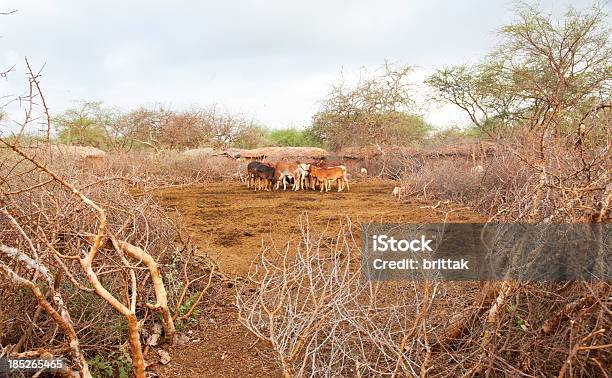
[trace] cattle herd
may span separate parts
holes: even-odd
[[[310,163],[290,162],[281,161],[274,165],[270,163],[255,161],[251,161],[247,167],[247,187],[256,190],[279,190],[281,183],[285,191],[289,185],[291,190],[295,191],[308,189],[315,190],[319,187],[321,192],[331,190],[333,184],[336,183],[338,192],[345,189],[350,190],[349,186],[346,166],[339,164],[320,161]]]

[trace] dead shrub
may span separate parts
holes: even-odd
[[[240,321],[256,336],[270,345],[286,377],[335,377],[426,376],[437,377],[486,375],[491,376],[538,375],[553,376],[568,368],[577,376],[603,376],[612,357],[612,335],[607,331],[612,325],[607,302],[600,299],[612,296],[612,286],[607,283],[590,284],[584,283],[529,283],[519,284],[488,282],[417,282],[401,281],[373,282],[361,278],[360,249],[353,237],[350,219],[339,229],[319,232],[308,224],[307,214],[300,217],[301,237],[288,241],[281,249],[265,248],[251,269],[248,282],[238,288],[236,299]]]
[[[426,161],[420,169],[404,177],[402,181],[406,183],[408,192],[416,192],[423,195],[426,198],[435,196],[437,198],[454,201],[460,203],[470,202],[479,199],[483,191],[482,183],[483,173],[477,172],[472,169],[473,165],[467,162],[463,159],[454,159],[439,159]]]
[[[45,267],[54,281],[47,285],[32,277],[33,283],[48,291],[50,284],[65,303],[84,357],[128,354],[123,346],[131,333],[131,326],[116,308],[122,304],[109,305],[109,295],[125,305],[139,322],[135,332],[144,344],[155,333],[156,324],[166,324],[163,334],[156,336],[172,344],[174,338],[174,322],[168,323],[172,317],[179,328],[186,324],[218,276],[215,264],[207,258],[197,256],[186,233],[178,222],[156,203],[150,193],[133,194],[132,177],[116,175],[100,176],[70,164],[58,156],[48,165],[66,173],[63,179],[80,188],[78,192],[105,210],[105,229],[94,260],[87,275],[82,266],[87,251],[93,247],[100,225],[96,211],[55,180],[37,171],[38,174],[18,175],[34,168],[22,160],[19,165],[24,169],[0,172],[8,185],[2,190],[5,195],[0,202],[5,215],[0,215],[0,245],[20,252],[17,255],[0,254],[0,263],[16,274],[28,276],[28,269],[14,263],[14,258],[27,256]],[[32,299],[28,291],[19,289],[14,279],[0,283],[2,313],[0,346],[6,354],[21,355],[29,351],[43,349],[57,356],[66,355],[68,350],[63,346],[68,340],[52,333],[55,322],[42,312],[39,302]],[[164,316],[163,307],[159,307],[160,289],[155,281],[156,269],[159,269],[159,284],[163,285],[164,298],[162,303],[168,309]],[[91,274],[95,274],[103,292],[97,292],[89,283]],[[9,187],[13,189],[11,193],[5,191]],[[134,358],[133,344],[130,354]],[[192,301],[185,307],[186,300]]]
[[[36,149],[24,148],[17,137],[9,140],[0,139],[0,287],[0,354],[16,357],[54,356],[67,358],[69,365],[67,374],[89,377],[96,373],[90,370],[89,361],[107,360],[115,374],[132,368],[136,377],[144,377],[146,366],[143,353],[143,344],[155,346],[162,342],[174,344],[177,337],[177,324],[187,321],[217,279],[215,263],[204,257],[198,257],[181,225],[157,205],[149,192],[135,193],[134,186],[142,183],[152,189],[156,182],[140,175],[134,165],[124,164],[124,169],[117,169],[106,156],[94,166],[78,164],[80,157],[64,153],[52,147],[48,141]],[[28,107],[19,136],[38,118],[50,121],[46,107],[38,105],[34,98],[41,95],[37,76],[29,69],[30,96],[22,99]]]
[[[158,155],[140,152],[109,154],[106,158],[108,164],[107,169],[121,176],[129,177],[135,187],[147,191],[158,187],[179,186],[205,183],[215,181],[235,180],[242,181],[246,173],[247,162],[222,156],[198,155],[187,155],[177,151],[167,151]]]

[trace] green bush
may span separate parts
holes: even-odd
[[[427,140],[425,144],[435,146],[447,144],[468,143],[487,137],[481,130],[473,126],[465,128],[462,128],[455,126],[449,128],[436,130]]]
[[[299,130],[294,128],[285,129],[273,130],[269,131],[268,136],[268,141],[270,145],[275,146],[288,146],[301,147],[318,146],[319,144],[312,136],[311,134],[304,130]]]

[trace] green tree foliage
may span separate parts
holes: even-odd
[[[468,114],[472,123],[485,132],[489,133],[496,129],[508,124],[520,115],[520,98],[512,92],[512,82],[501,74],[502,65],[498,63],[485,62],[474,66],[461,65],[449,67],[439,70],[425,81],[436,90],[435,99],[448,101],[456,105]]]
[[[432,135],[428,138],[427,143],[431,145],[435,145],[454,144],[466,142],[467,143],[472,142],[477,139],[482,137],[482,132],[479,128],[475,127],[462,128],[455,126],[449,128],[436,130]]]
[[[116,113],[114,110],[102,107],[102,102],[85,102],[81,102],[76,106],[68,109],[60,115],[54,118],[53,122],[58,132],[58,140],[63,143],[75,145],[88,146],[93,146],[99,148],[106,148],[107,144],[107,130],[114,122]]]
[[[292,146],[301,147],[316,146],[319,144],[317,142],[309,132],[303,130],[299,130],[294,128],[287,128],[289,129],[270,130],[267,136],[269,144],[273,146]]]
[[[251,149],[265,146],[269,145],[268,131],[265,127],[253,124],[240,130],[233,143],[232,146],[237,148],[246,149]]]
[[[250,149],[254,148],[274,146],[292,146],[296,147],[309,146],[319,146],[318,142],[312,134],[307,130],[300,130],[295,128],[277,129],[271,130],[262,126],[256,125],[252,125],[241,130],[233,141],[232,146],[238,148]]]
[[[312,125],[308,131],[315,139],[335,150],[350,146],[397,144],[405,144],[424,138],[430,128],[422,118],[410,112],[413,101],[409,94],[408,76],[412,67],[394,67],[386,63],[374,76],[363,75],[355,86],[349,86],[343,81],[333,86],[330,94],[324,102],[321,110],[313,116]]]
[[[517,126],[525,126],[532,130],[541,128],[572,129],[586,116],[604,108],[609,108],[612,84],[612,50],[610,46],[610,30],[606,14],[596,6],[583,13],[571,8],[557,21],[537,8],[526,4],[519,4],[516,9],[516,21],[501,28],[500,33],[502,40],[498,47],[479,64],[472,66],[462,65],[442,68],[425,81],[434,89],[436,98],[456,105],[468,114],[473,124],[490,135],[512,129]]]

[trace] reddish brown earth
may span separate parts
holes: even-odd
[[[483,217],[461,206],[450,204],[439,204],[412,198],[400,203],[391,194],[394,183],[373,179],[359,182],[352,182],[350,191],[322,193],[312,191],[286,192],[254,192],[237,183],[214,183],[206,185],[164,190],[158,194],[158,200],[171,211],[178,211],[200,251],[216,258],[223,272],[245,276],[251,263],[261,251],[262,244],[282,246],[287,240],[297,236],[300,230],[299,214],[307,214],[310,226],[317,231],[328,226],[333,229],[350,218],[357,230],[360,222],[416,223],[465,222],[484,222]],[[260,377],[281,376],[273,354],[266,344],[259,341],[238,322],[233,304],[234,288],[225,287],[221,296],[227,300],[203,311],[198,325],[189,336],[190,340],[187,344],[169,350],[172,360],[167,366],[156,365],[150,369],[163,377],[183,376],[188,377]]]

